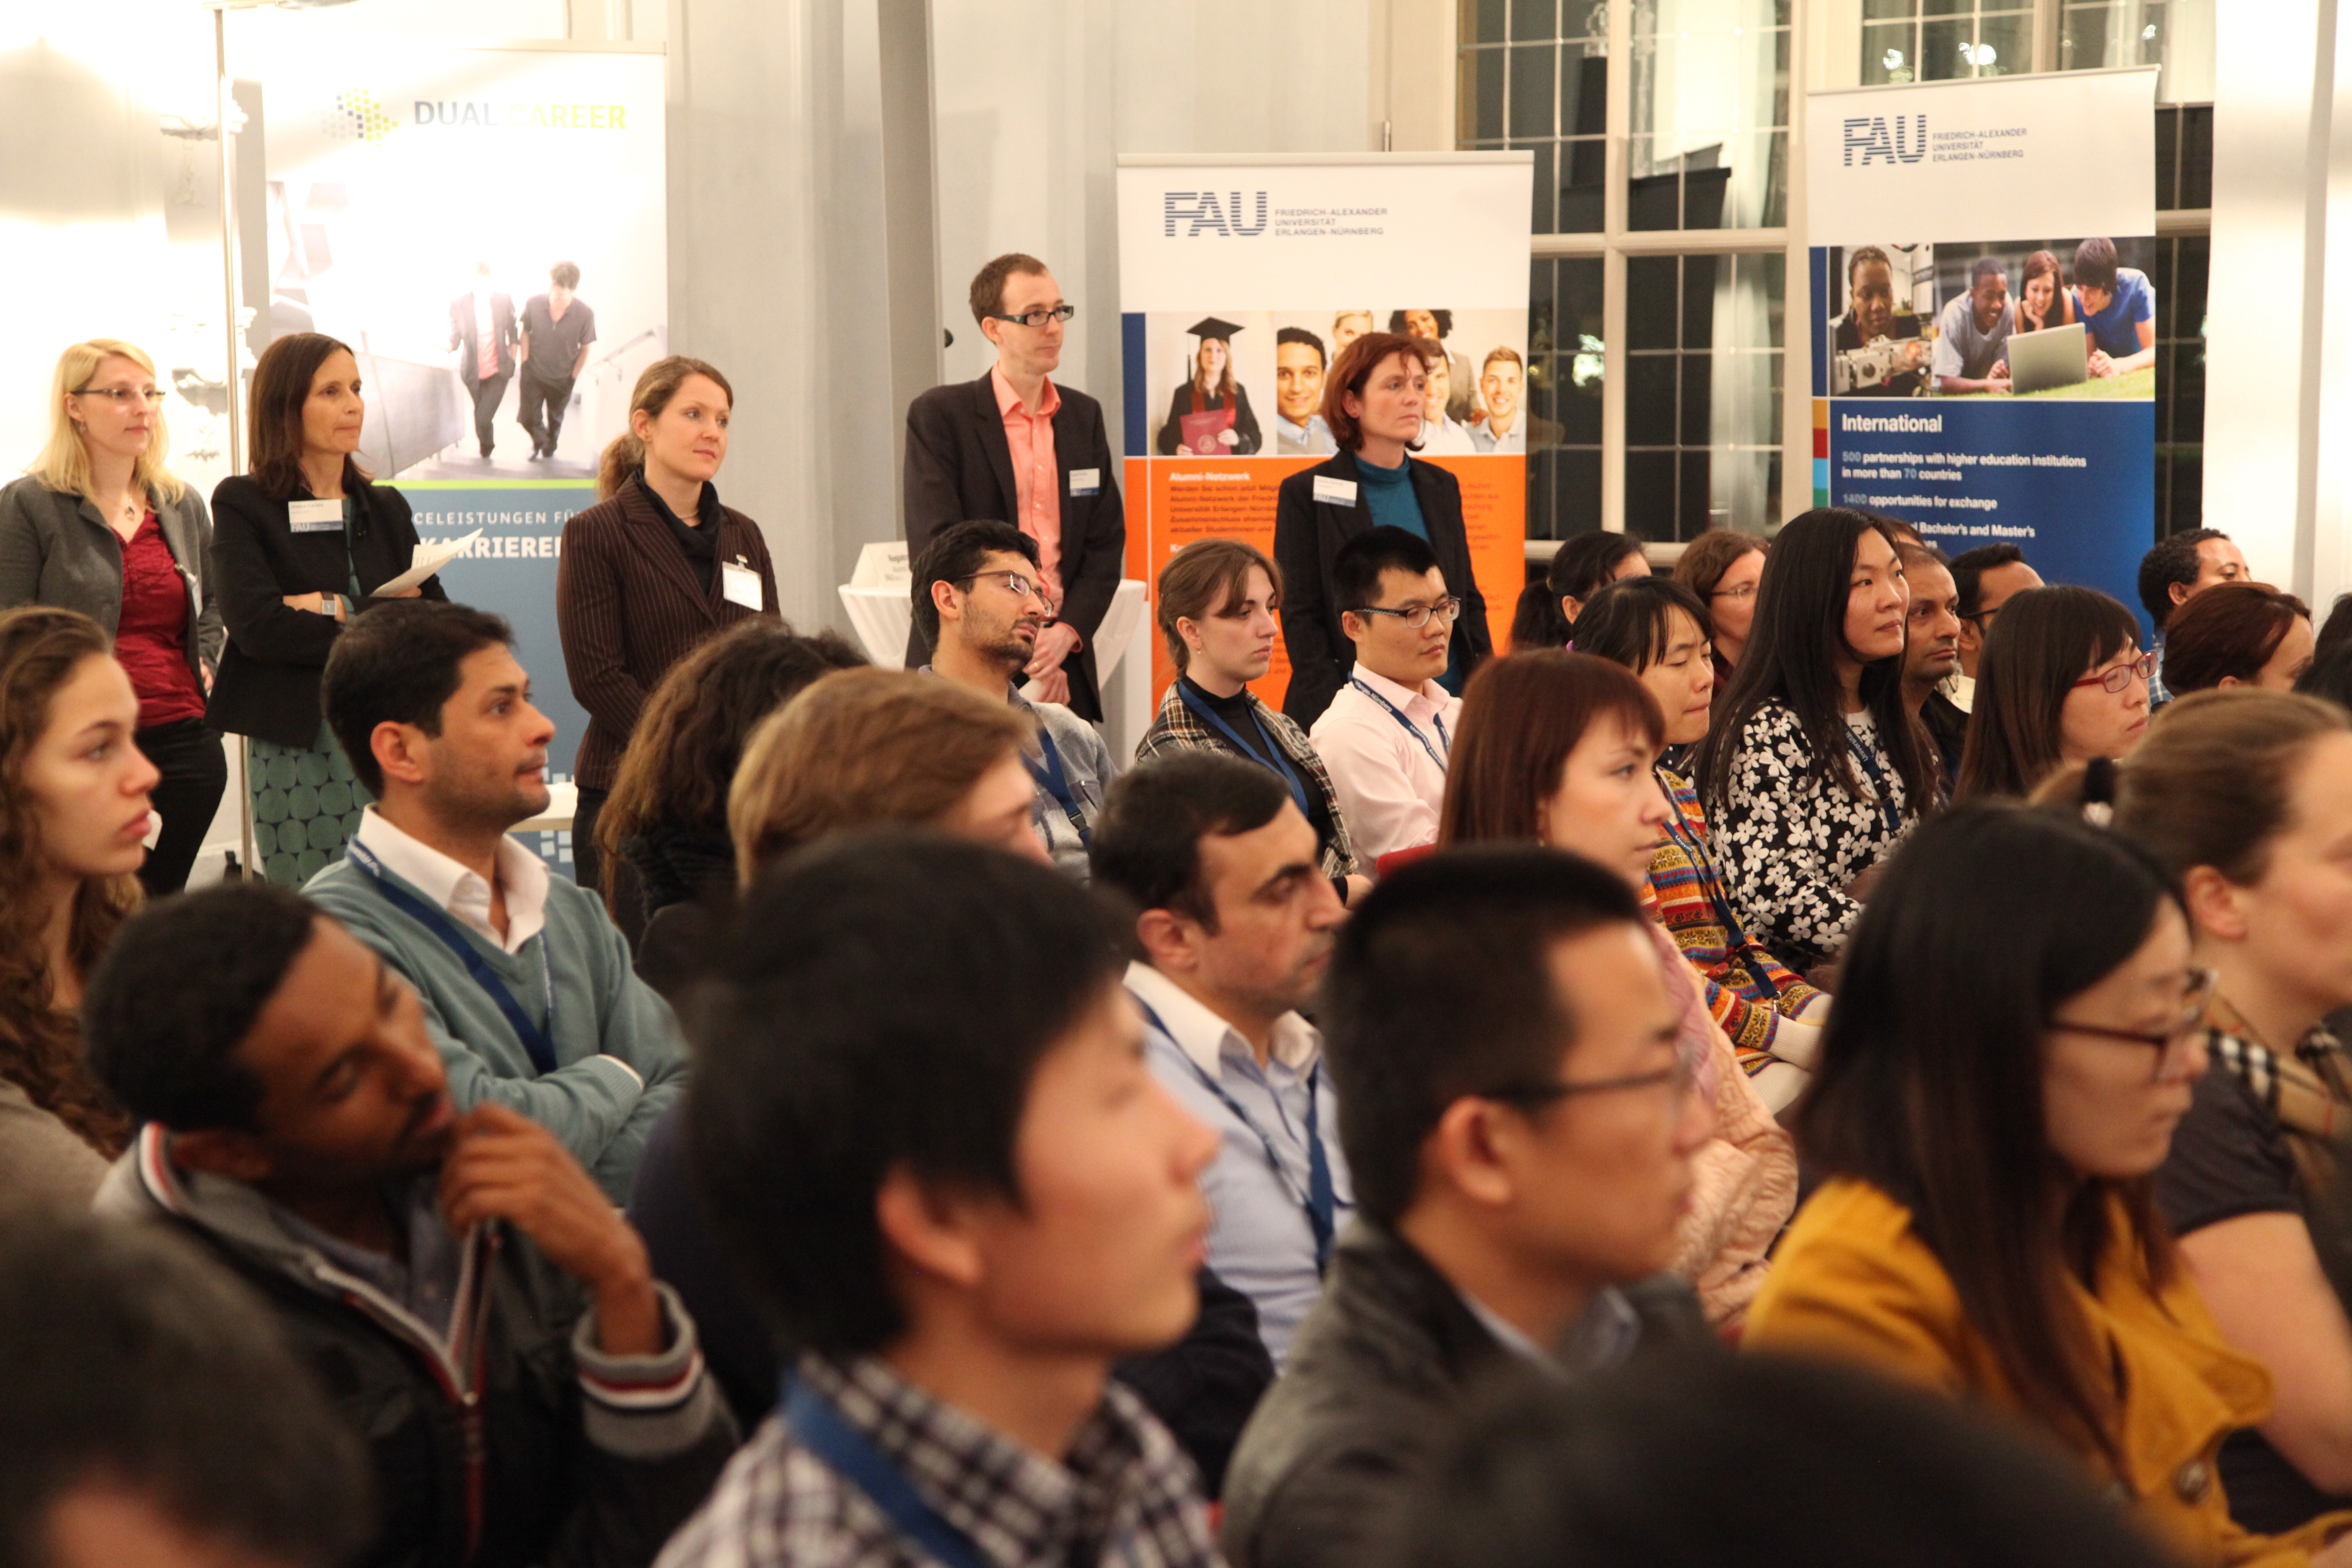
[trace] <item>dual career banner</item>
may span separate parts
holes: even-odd
[[[1324,461],[1336,451],[1318,417],[1325,373],[1344,343],[1371,329],[1436,337],[1445,351],[1444,374],[1433,377],[1423,454],[1460,479],[1473,563],[1499,650],[1523,580],[1528,395],[1531,155],[1503,153],[1248,160],[1121,158],[1118,174],[1124,362],[1125,491],[1129,574],[1150,584],[1173,552],[1201,537],[1240,538],[1272,553],[1278,485],[1286,476]],[[1204,342],[1189,330],[1207,318],[1229,329],[1230,362],[1213,365],[1209,388],[1235,387],[1218,414],[1193,414],[1190,394]],[[1287,657],[1278,644],[1272,669],[1252,689],[1278,709],[1288,680]],[[1151,635],[1153,694],[1163,692],[1174,673],[1157,634]]]
[[[1815,502],[1875,510],[1905,519],[1952,555],[1990,542],[2014,542],[2044,579],[2095,586],[2136,607],[2136,566],[2153,541],[2158,299],[2154,199],[2154,68],[1811,94],[1809,175]]]

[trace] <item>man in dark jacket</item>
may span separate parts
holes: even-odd
[[[1330,1568],[1365,1562],[1388,1531],[1388,1514],[1475,1384],[1507,1375],[1570,1375],[1622,1360],[1647,1339],[1705,1335],[1687,1286],[1660,1279],[1692,1187],[1691,1155],[1714,1130],[1708,1100],[1691,1091],[1694,1061],[1633,893],[1617,876],[1554,850],[1513,847],[1466,850],[1413,864],[1384,879],[1340,931],[1322,1008],[1327,1059],[1345,1113],[1339,1134],[1355,1185],[1359,1219],[1338,1245],[1321,1300],[1305,1318],[1282,1376],[1245,1428],[1227,1477],[1223,1546],[1234,1568]]]
[[[1046,592],[1057,616],[1041,633],[1024,675],[1041,681],[1044,698],[1098,723],[1103,718],[1094,639],[1124,571],[1126,531],[1115,463],[1098,402],[1049,379],[1059,362],[1066,321],[1075,314],[1042,261],[1010,253],[988,262],[971,282],[969,303],[982,331],[999,350],[997,363],[975,382],[935,388],[919,395],[908,408],[904,468],[904,512],[909,558],[919,557],[940,530],[961,521],[1010,522],[1038,542]],[[929,657],[919,634],[910,637],[906,666],[917,668]]]
[[[496,1103],[457,1116],[415,994],[382,960],[292,892],[245,882],[161,903],[126,926],[90,983],[84,1024],[93,1069],[145,1128],[100,1190],[100,1214],[176,1224],[256,1288],[373,1458],[383,1523],[363,1560],[370,1564],[646,1563],[707,1492],[734,1446],[734,1428],[705,1375],[690,1318],[653,1276],[642,1243],[551,1133]]]

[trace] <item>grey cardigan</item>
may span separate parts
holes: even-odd
[[[100,623],[110,637],[118,631],[122,593],[122,543],[92,503],[78,494],[55,490],[29,474],[0,489],[0,611],[35,604],[79,611]],[[202,578],[213,535],[209,515],[196,489],[189,485],[175,502],[150,493],[150,503],[186,588],[189,615],[186,642],[191,668],[204,689],[205,668],[218,666],[226,638],[220,611]]]

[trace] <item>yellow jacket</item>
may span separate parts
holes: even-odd
[[[2224,1344],[2203,1302],[2184,1277],[2152,1291],[2138,1263],[2137,1239],[2124,1229],[2119,1211],[2117,1240],[2097,1268],[2097,1295],[2075,1286],[2072,1292],[2099,1342],[2112,1344],[2123,1373],[2120,1444],[2129,1473],[2120,1479],[2141,1523],[2195,1563],[2289,1568],[2352,1522],[2352,1514],[2328,1514],[2286,1537],[2252,1536],[2231,1521],[2216,1468],[2217,1448],[2228,1432],[2258,1424],[2271,1414],[2273,1384],[2264,1366]],[[1832,1354],[2014,1416],[2030,1418],[1995,1362],[1990,1346],[1969,1322],[1955,1287],[1937,1257],[1912,1228],[1910,1212],[1875,1186],[1842,1179],[1823,1186],[1805,1205],[1788,1233],[1749,1313],[1743,1343],[1750,1348]],[[2086,1455],[2102,1480],[2115,1482],[2104,1456]]]

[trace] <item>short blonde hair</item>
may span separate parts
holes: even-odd
[[[53,378],[50,402],[51,431],[45,447],[27,472],[52,490],[79,495],[98,505],[89,452],[80,429],[66,409],[65,398],[81,389],[107,358],[121,357],[133,362],[152,380],[157,374],[151,357],[131,342],[111,339],[94,339],[71,345],[59,355]],[[134,463],[132,480],[134,490],[150,490],[166,501],[177,501],[186,490],[185,483],[164,466],[169,453],[168,429],[158,408],[150,447]]]
[[[935,824],[961,803],[990,769],[1034,742],[1035,721],[1005,702],[990,700],[944,678],[908,671],[863,668],[836,671],[813,683],[753,731],[729,793],[727,816],[740,881],[747,889],[765,868],[791,850],[828,834],[863,826]]]

